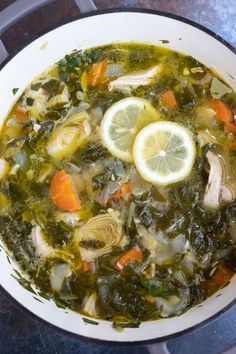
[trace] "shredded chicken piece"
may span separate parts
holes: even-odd
[[[108,86],[109,90],[110,91],[114,90],[118,90],[129,93],[132,89],[136,88],[142,85],[142,86],[150,84],[157,74],[159,74],[161,70],[161,67],[162,66],[158,65],[142,72],[134,73],[128,75],[122,76],[117,79],[110,82]]]
[[[215,209],[219,207],[221,191],[221,185],[223,172],[221,163],[219,157],[210,151],[208,151],[206,155],[206,159],[207,158],[210,165],[210,170],[208,179],[208,183],[206,189],[203,202],[204,206]]]
[[[210,151],[207,151],[206,157],[210,165],[210,170],[206,189],[203,203],[205,207],[211,208],[215,209],[219,207],[221,201],[226,202],[231,202],[236,198],[236,193],[235,180],[229,180],[228,178],[227,171],[225,171],[226,167],[221,157],[217,155]]]

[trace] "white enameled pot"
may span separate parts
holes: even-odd
[[[112,11],[94,12],[87,15],[83,15],[74,21],[63,25],[43,35],[27,46],[2,66],[0,73],[0,124],[2,124],[9,110],[31,80],[43,70],[74,49],[84,49],[110,43],[125,42],[131,41],[165,46],[192,56],[207,66],[217,69],[226,80],[236,89],[236,55],[234,49],[217,36],[195,24],[175,16],[146,10],[116,10]],[[199,306],[195,307],[178,317],[143,323],[136,329],[126,329],[122,332],[118,332],[112,328],[111,323],[98,319],[99,325],[95,326],[84,323],[81,315],[72,311],[58,308],[52,301],[45,300],[38,295],[33,295],[22,287],[12,276],[17,266],[14,262],[9,263],[6,252],[2,251],[0,255],[0,280],[2,288],[13,298],[26,309],[40,318],[62,329],[75,334],[90,338],[108,341],[123,342],[139,342],[153,340],[159,341],[169,336],[189,329],[203,322],[219,313],[235,300],[236,288],[236,277],[233,278],[229,285],[212,296]],[[13,96],[12,90],[15,86],[19,88],[17,95]],[[167,44],[162,44],[162,39],[169,40]],[[38,298],[42,302],[36,301],[34,297]]]

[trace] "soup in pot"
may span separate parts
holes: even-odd
[[[217,74],[193,58],[170,50],[145,44],[121,43],[71,53],[49,68],[30,83],[10,112],[1,131],[0,188],[0,231],[2,240],[29,281],[36,286],[41,295],[54,300],[58,306],[66,307],[88,316],[137,325],[137,321],[153,320],[178,315],[207,298],[229,282],[236,269],[236,94]]]

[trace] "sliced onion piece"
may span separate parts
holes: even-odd
[[[116,63],[118,64],[108,64],[107,67],[106,74],[105,72],[106,77],[111,77],[120,76],[124,74],[124,65],[120,63]]]
[[[31,238],[36,251],[38,255],[45,258],[50,257],[52,257],[56,255],[56,251],[48,244],[43,234],[43,232],[40,226],[34,226],[32,229],[31,234]]]
[[[60,292],[62,288],[65,278],[69,277],[72,273],[71,268],[68,264],[64,263],[60,263],[53,266],[50,273],[50,280],[51,286],[54,291]]]
[[[224,84],[223,82],[218,79],[219,78],[214,77],[211,84],[210,91],[212,97],[216,99],[219,99],[225,95],[225,94],[233,92],[232,91],[232,89]]]
[[[175,295],[166,297],[166,298],[159,297],[155,298],[155,302],[158,309],[160,309],[160,315],[163,317],[167,317],[180,314],[181,313],[186,309],[189,304],[190,298],[190,291],[188,288],[184,288],[186,289],[181,290],[178,296]]]

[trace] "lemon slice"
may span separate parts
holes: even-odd
[[[153,183],[161,185],[167,185],[181,180],[188,176],[192,169],[195,157],[195,144],[192,135],[188,130],[181,126],[172,122],[164,121],[163,121],[150,124],[140,131],[135,140],[133,150],[134,162],[141,176],[146,180]]]
[[[159,120],[159,114],[151,104],[145,99],[133,97],[129,97],[121,100],[111,106],[106,112],[103,118],[100,129],[102,142],[113,155],[125,161],[132,162],[133,158],[132,150],[135,137],[142,128],[151,123]]]

